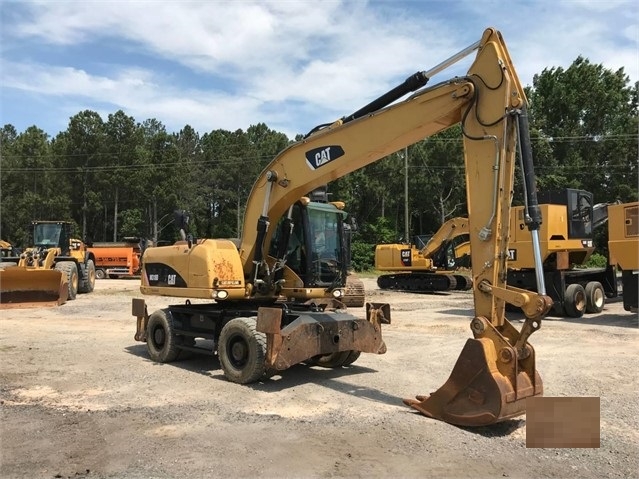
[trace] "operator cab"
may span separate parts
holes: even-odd
[[[343,231],[344,227],[343,219],[347,214],[330,203],[306,202],[298,202],[292,208],[292,218],[293,226],[286,250],[286,265],[303,280],[305,287],[328,287],[341,285],[345,282],[347,265]],[[276,258],[282,247],[282,242],[286,241],[286,217],[280,220],[272,240],[269,254]]]
[[[567,189],[552,191],[538,193],[538,200],[540,204],[546,204],[566,205],[568,213],[568,235],[570,239],[591,239],[593,235],[593,213],[594,209],[593,200],[593,194],[587,191],[577,189],[567,188]]]
[[[35,247],[47,249],[60,247],[64,250],[68,250],[69,246],[70,232],[70,224],[62,222],[33,222],[33,238]]]

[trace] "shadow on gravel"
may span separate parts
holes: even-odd
[[[468,317],[469,321],[474,317],[474,310],[469,308],[470,309],[451,309],[436,311],[440,314],[444,314],[449,315],[447,314],[458,316],[463,316]]]
[[[129,353],[136,356],[141,357],[148,359],[149,359],[146,346],[145,344],[136,344],[131,346],[125,347],[125,350]]]
[[[210,377],[216,377],[213,372],[221,369],[217,356],[212,355],[192,353],[188,351],[182,351],[176,360],[170,363],[165,364],[157,363],[153,363],[161,366],[178,367],[185,370],[201,374]],[[150,362],[152,362],[147,351],[146,345],[142,344],[137,344],[123,348],[127,352]]]
[[[570,318],[566,317],[562,318],[552,318],[553,321],[584,324],[584,326],[593,325],[613,326],[635,328],[636,330],[639,326],[639,317],[636,313],[618,314],[606,314],[605,312],[597,315],[585,315],[580,318]]]
[[[279,391],[309,383],[331,389],[337,392],[390,405],[402,405],[402,398],[382,392],[376,389],[341,381],[338,379],[345,378],[360,374],[377,373],[375,369],[359,366],[355,364],[347,367],[325,369],[320,367],[312,367],[300,364],[278,373],[268,380],[258,383],[246,385],[246,386],[260,391],[273,392]]]
[[[402,404],[402,398],[387,394],[375,389],[339,381],[339,378],[360,374],[377,373],[375,369],[359,366],[355,364],[347,367],[326,369],[320,367],[297,364],[286,370],[277,373],[272,377],[260,382],[245,385],[245,387],[266,392],[277,392],[312,382],[316,385],[326,387],[342,393],[364,398],[374,401],[391,405]],[[227,381],[223,373],[217,356],[208,355],[186,352],[182,352],[179,358],[166,366],[180,368],[184,370],[204,375],[212,379]],[[151,362],[144,344],[137,344],[123,348],[129,353]],[[165,366],[159,363],[158,366]]]
[[[519,419],[511,419],[488,426],[474,427],[467,427],[457,426],[459,429],[486,437],[503,437],[508,436],[525,425],[525,420]]]

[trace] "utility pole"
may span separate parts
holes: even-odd
[[[153,208],[152,212],[153,222],[153,242],[154,246],[156,246],[158,241],[158,232],[157,211],[157,201],[154,195],[153,200]]]
[[[406,146],[404,151],[405,169],[405,180],[404,184],[405,200],[405,240],[404,240],[406,244],[410,244],[409,229],[409,211],[408,188],[408,149]]]

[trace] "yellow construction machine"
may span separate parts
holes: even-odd
[[[583,267],[594,251],[594,230],[608,220],[610,205],[606,203],[594,204],[592,193],[578,189],[567,188],[560,190],[547,191],[538,193],[542,214],[545,219],[539,233],[543,271],[548,295],[554,300],[553,313],[559,316],[580,317],[585,313],[600,313],[604,308],[606,297],[612,298],[617,296],[616,278],[616,269],[613,265],[597,268],[589,268]],[[528,290],[536,290],[536,271],[530,232],[526,229],[525,206],[513,207],[511,214],[511,238],[508,252],[509,253],[507,283]]]
[[[0,257],[14,257],[18,254],[15,249],[11,243],[3,240],[0,240]]]
[[[93,291],[95,283],[95,270],[93,257],[82,241],[72,237],[72,223],[63,221],[33,221],[32,226],[33,246],[26,249],[18,255],[0,257],[0,308],[20,308],[50,305],[60,305],[75,298],[77,293],[87,293]]]
[[[539,235],[542,262],[547,293],[553,300],[553,313],[559,316],[579,317],[586,313],[600,313],[604,307],[606,298],[616,297],[616,273],[613,265],[606,267],[582,267],[594,252],[593,231],[608,220],[608,209],[610,205],[606,203],[594,204],[592,193],[582,190],[569,188],[537,193],[542,216],[546,219],[540,228]],[[453,218],[444,224],[423,248],[419,248],[402,245],[378,245],[376,252],[376,265],[378,269],[396,271],[395,275],[383,275],[378,278],[378,286],[383,289],[395,289],[407,291],[433,291],[433,284],[427,280],[435,277],[434,286],[440,285],[443,291],[447,286],[446,277],[450,276],[452,285],[460,275],[452,275],[461,263],[467,268],[469,256],[468,230],[466,218]],[[519,206],[511,208],[510,220],[511,234],[508,252],[509,258],[507,283],[528,290],[536,290],[537,285],[531,233],[526,227],[525,207]],[[614,230],[621,232],[621,227]]]
[[[609,259],[610,265],[617,266],[622,270],[622,279],[623,302],[625,311],[638,312],[638,286],[639,264],[639,202],[608,205],[608,231]]]
[[[479,426],[493,423],[525,413],[526,398],[542,394],[544,387],[535,366],[535,351],[528,341],[553,303],[545,294],[540,267],[538,294],[506,285],[510,200],[513,192],[516,151],[520,151],[530,229],[536,237],[540,223],[526,109],[528,103],[500,33],[488,28],[480,40],[428,71],[421,71],[348,117],[315,127],[304,139],[289,146],[272,160],[256,181],[247,202],[242,239],[238,240],[189,238],[172,246],[151,248],[144,254],[141,291],[145,294],[209,299],[208,303],[188,301],[148,314],[144,299],[133,299],[133,313],[137,318],[136,340],[145,341],[150,358],[159,362],[173,361],[182,350],[217,353],[225,377],[237,383],[250,383],[301,362],[336,367],[354,362],[361,352],[385,353],[381,324],[390,322],[390,306],[367,303],[365,319],[328,304],[327,295],[342,298],[346,277],[341,202],[317,203],[305,195],[314,189],[372,163],[451,126],[461,122],[464,146],[475,315],[469,323],[474,338],[468,340],[448,381],[433,394],[404,402],[427,416],[458,425]],[[425,88],[428,79],[473,52],[477,52],[467,74]],[[519,331],[505,317],[506,302],[521,306],[527,317]]]
[[[392,272],[378,276],[377,283],[379,288],[383,289],[422,292],[461,290],[468,290],[472,288],[472,280],[469,274],[462,274],[460,269],[469,268],[470,264],[470,251],[468,219],[457,217],[446,221],[433,236],[429,236],[424,243],[424,237],[420,236],[415,238],[414,244],[380,244],[375,247],[375,268],[380,271]]]

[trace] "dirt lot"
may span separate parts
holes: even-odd
[[[392,304],[392,323],[383,330],[389,351],[384,355],[362,355],[352,367],[335,370],[297,366],[265,382],[245,387],[225,381],[216,358],[196,356],[171,364],[160,365],[149,361],[145,345],[134,341],[135,320],[130,314],[131,297],[138,296],[137,281],[99,280],[96,291],[58,308],[2,311],[0,317],[1,478],[79,478],[340,477],[636,477],[639,466],[637,314],[625,313],[619,301],[608,304],[602,314],[569,321],[550,317],[532,338],[547,396],[599,396],[601,400],[601,447],[597,449],[526,449],[525,418],[476,429],[459,428],[420,416],[402,404],[402,398],[431,392],[444,383],[466,339],[471,336],[468,323],[472,313],[472,295],[466,292],[431,295],[381,293],[372,279],[365,279],[369,300]],[[150,311],[178,301],[151,296]]]

